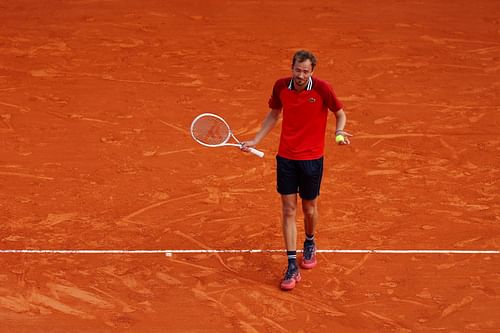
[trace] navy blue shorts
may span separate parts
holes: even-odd
[[[323,157],[312,160],[292,160],[284,158],[280,156],[276,156],[277,164],[277,191],[282,195],[286,195],[299,193],[300,197],[305,200],[314,200],[319,194],[323,171]]]

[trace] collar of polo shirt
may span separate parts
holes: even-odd
[[[309,90],[308,91],[312,90],[312,88],[313,82],[312,77],[309,77],[307,85],[305,90]],[[293,84],[293,79],[292,77],[289,83],[288,88],[290,90],[295,90],[294,83]]]

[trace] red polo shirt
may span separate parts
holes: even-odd
[[[281,134],[278,155],[285,158],[295,160],[310,160],[322,157],[324,153],[325,137],[328,113],[328,110],[337,111],[342,108],[342,104],[337,98],[331,86],[325,81],[311,77],[306,89],[300,92],[296,91],[293,87],[293,81],[290,77],[277,80],[273,88],[272,96],[269,100],[269,107],[272,109],[282,109],[283,117]]]

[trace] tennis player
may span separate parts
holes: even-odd
[[[250,148],[254,148],[274,127],[282,114],[282,126],[277,158],[277,191],[281,195],[283,228],[284,239],[287,251],[288,265],[280,286],[284,290],[292,290],[301,278],[300,272],[297,262],[297,237],[296,216],[298,195],[300,195],[304,219],[305,239],[300,266],[304,269],[311,269],[317,265],[315,238],[315,229],[318,222],[318,214],[317,201],[319,195],[323,171],[323,158],[325,142],[325,136],[329,111],[333,112],[336,118],[336,136],[339,144],[344,145],[350,144],[349,137],[353,136],[343,130],[346,124],[346,115],[332,88],[329,83],[312,76],[317,62],[315,55],[307,50],[300,50],[293,55],[291,69],[291,77],[281,78],[275,82],[269,102],[270,111],[265,118],[260,129],[252,140],[242,142],[242,150],[246,151]]]

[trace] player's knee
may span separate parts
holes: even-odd
[[[312,218],[317,215],[317,211],[316,208],[308,208],[303,211],[304,216],[308,218]]]
[[[314,218],[317,214],[317,208],[316,204],[314,204],[310,203],[312,204],[307,204],[303,205],[302,210],[303,208],[303,213],[306,218]]]
[[[296,206],[290,205],[284,205],[282,208],[283,216],[286,217],[292,217],[296,215]]]

